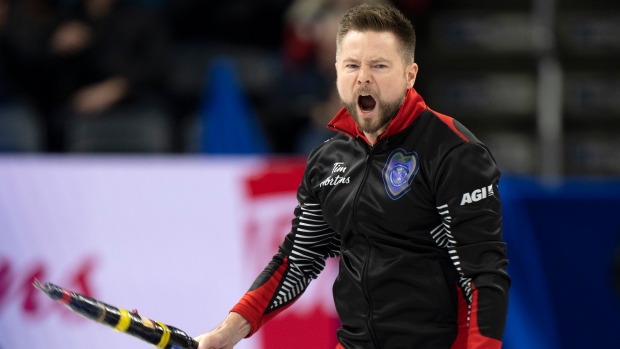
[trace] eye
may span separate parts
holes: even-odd
[[[359,67],[359,65],[351,63],[345,65],[346,68],[355,69]]]
[[[376,64],[375,67],[376,68],[380,69],[387,68],[387,65],[383,64]]]

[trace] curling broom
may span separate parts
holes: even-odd
[[[56,285],[49,283],[41,284],[36,278],[33,283],[34,287],[42,291],[53,300],[65,305],[74,312],[84,317],[106,325],[120,332],[123,332],[143,340],[162,349],[197,349],[198,343],[183,331],[177,328],[154,321],[143,317],[134,312],[130,312],[124,309],[112,306],[95,299],[62,288]]]

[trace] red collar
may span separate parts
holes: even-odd
[[[421,112],[428,108],[420,95],[411,87],[407,93],[403,104],[394,118],[389,123],[385,132],[378,137],[378,140],[399,133],[412,123]],[[366,143],[370,143],[359,128],[352,117],[344,106],[336,115],[327,126],[327,128],[346,134],[353,138],[358,137],[362,138]]]

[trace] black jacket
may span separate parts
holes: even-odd
[[[401,109],[374,146],[370,146],[344,108],[328,126],[341,132],[310,154],[302,183],[298,191],[298,205],[292,229],[272,261],[233,310],[240,313],[252,323],[252,334],[266,321],[291,304],[322,269],[326,258],[340,255],[339,274],[332,289],[342,327],[338,332],[339,343],[346,348],[500,348],[506,318],[509,282],[506,249],[501,237],[501,205],[497,186],[500,174],[488,149],[465,128],[453,119],[430,110],[416,91],[411,88]]]

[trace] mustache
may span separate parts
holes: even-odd
[[[373,91],[370,88],[366,87],[362,87],[358,89],[355,92],[356,95],[373,95]]]

